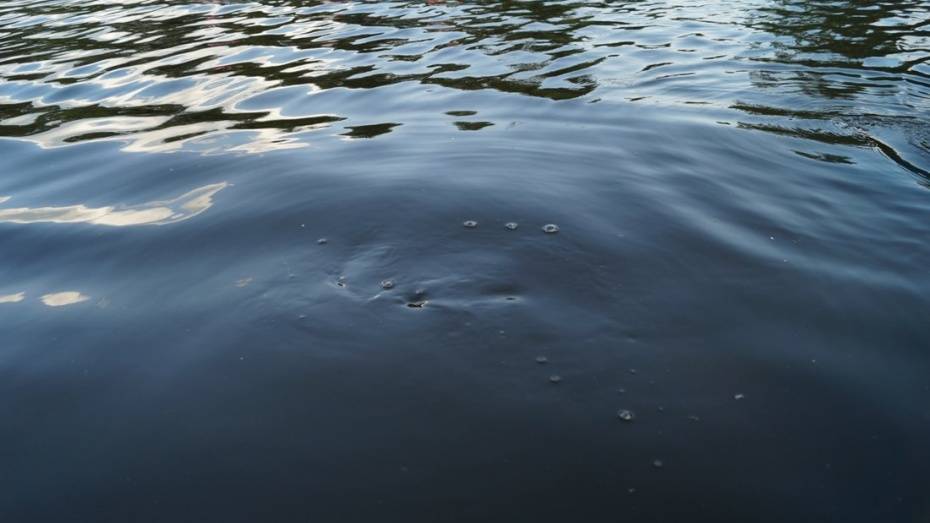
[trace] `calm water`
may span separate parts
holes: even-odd
[[[8,0],[0,8],[0,522],[476,521],[929,522],[930,500],[930,1],[724,1],[233,2]]]

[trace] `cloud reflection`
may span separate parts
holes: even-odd
[[[19,292],[19,293],[7,295],[0,295],[0,304],[7,303],[17,303],[23,301],[25,298],[25,292]]]
[[[0,209],[0,222],[23,224],[48,222],[55,223],[88,223],[98,225],[118,227],[142,225],[162,225],[180,222],[198,215],[212,207],[214,195],[229,185],[226,181],[205,186],[191,191],[173,200],[148,202],[140,205],[124,207],[112,206],[92,208],[81,205],[54,207]]]
[[[52,307],[60,307],[83,302],[89,300],[89,297],[76,291],[68,291],[64,292],[54,293],[43,295],[41,298],[42,302],[47,306]]]

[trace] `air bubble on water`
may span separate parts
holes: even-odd
[[[549,359],[545,356],[537,356],[535,359],[535,361],[539,364],[544,364],[548,363]]]
[[[472,220],[468,220],[463,223],[463,227],[470,228],[476,228],[478,225],[477,221]]]
[[[505,224],[505,228],[506,228],[509,230],[515,230],[518,228],[518,224],[515,222],[509,222]]]
[[[382,288],[383,289],[387,290],[392,289],[395,285],[395,283],[391,280],[383,280],[380,284]]]
[[[625,409],[620,409],[617,413],[618,418],[623,421],[629,422],[634,421],[635,415],[632,411]]]
[[[553,224],[547,224],[542,227],[543,231],[548,234],[553,234],[559,232],[559,228],[557,225]]]
[[[561,376],[557,375],[553,375],[549,377],[549,381],[554,384],[559,384],[562,380]]]
[[[658,459],[657,459],[653,461],[653,467],[658,468],[662,468],[664,465],[663,461]]]

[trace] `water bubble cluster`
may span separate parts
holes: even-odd
[[[550,223],[542,226],[542,231],[548,234],[558,233],[560,229],[558,225]],[[465,228],[478,228],[478,222],[474,220],[467,220],[462,223]],[[519,229],[519,224],[516,222],[508,222],[504,224],[505,228],[512,231]]]

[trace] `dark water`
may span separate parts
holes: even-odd
[[[476,521],[929,522],[930,507],[930,2],[910,1],[371,2],[9,1],[0,4],[0,511],[1,522]],[[634,411],[631,423],[618,418],[618,408]]]

